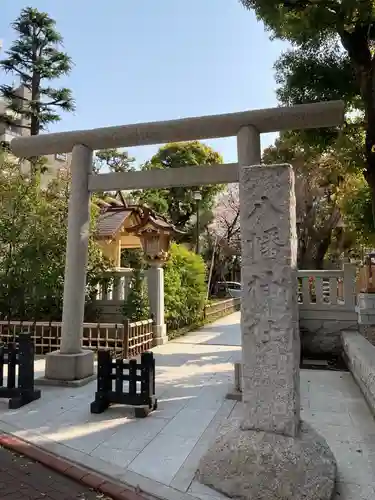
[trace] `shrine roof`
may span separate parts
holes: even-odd
[[[110,199],[109,201],[99,200],[95,203],[100,207],[101,212],[97,219],[96,232],[97,239],[113,238],[122,228],[128,218],[131,218],[136,224],[126,228],[126,232],[134,233],[150,225],[159,230],[175,233],[180,233],[177,229],[163,217],[147,207],[140,205],[126,205],[114,199]]]

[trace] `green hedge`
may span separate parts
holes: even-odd
[[[205,272],[205,265],[203,259],[182,245],[172,244],[170,251],[170,258],[167,262],[164,269],[165,317],[168,330],[176,330],[194,324],[202,319],[206,295]],[[148,295],[143,278],[145,269],[145,264],[139,256],[131,261],[134,270],[132,284],[123,309],[124,315],[132,321],[136,321],[149,318],[149,310]]]
[[[198,255],[190,251],[184,245],[172,244],[170,252],[170,258],[165,267],[165,307],[167,330],[175,330],[195,323],[201,320],[205,304],[206,293],[205,272],[205,265],[203,259]]]

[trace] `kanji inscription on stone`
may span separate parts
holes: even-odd
[[[299,359],[300,347],[298,325],[297,282],[297,246],[294,183],[294,173],[289,165],[263,166],[241,167],[240,180],[243,297],[242,303],[243,395],[245,413],[242,428],[261,430],[295,436],[299,425]]]

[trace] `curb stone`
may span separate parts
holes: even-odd
[[[19,438],[4,433],[0,433],[0,446],[19,453],[34,460],[55,471],[103,494],[109,496],[114,500],[147,500],[146,497],[142,496],[138,492],[129,489],[119,483],[115,483],[108,478],[88,468],[74,464],[74,463],[61,457],[45,451],[38,447]]]

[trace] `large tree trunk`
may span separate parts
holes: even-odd
[[[298,269],[323,269],[324,263],[324,259],[331,245],[334,230],[335,230],[340,219],[340,211],[337,206],[334,206],[331,213],[322,226],[318,230],[315,226],[315,217],[310,217],[308,224],[307,223],[307,217],[305,220],[305,226],[302,231],[298,234]]]
[[[324,258],[328,251],[330,244],[330,238],[323,239],[325,240],[311,242],[304,250],[299,253],[298,266],[299,269],[317,269],[319,270],[324,268]]]
[[[375,225],[375,165],[371,163],[373,162],[368,160],[367,167],[365,174],[365,177],[368,184],[371,192],[372,202],[372,212],[374,223]]]
[[[372,120],[367,120],[366,143],[366,154],[367,164],[365,173],[365,177],[371,191],[372,201],[372,211],[374,223],[375,223],[375,108],[372,113],[370,113],[374,115]]]
[[[319,269],[320,270],[324,268],[324,259],[329,249],[331,242],[331,234],[326,238],[319,242],[319,243],[317,247],[315,259],[315,269]]]
[[[374,222],[375,222],[375,63],[369,38],[369,27],[365,24],[356,26],[354,30],[349,32],[343,31],[340,35],[341,40],[344,47],[347,51],[353,67],[360,90],[361,97],[364,105],[366,126],[366,154],[367,164],[365,172],[365,177],[371,190],[372,198],[372,210]]]

